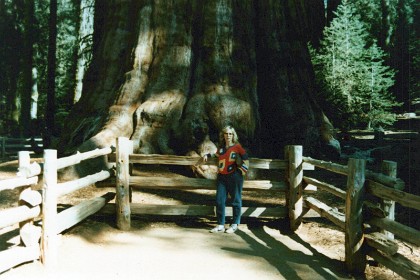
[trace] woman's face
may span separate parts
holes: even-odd
[[[224,137],[225,143],[229,144],[233,142],[233,134],[232,130],[228,129],[224,132]]]

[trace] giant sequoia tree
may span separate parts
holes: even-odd
[[[226,124],[231,124],[237,128],[241,141],[253,156],[283,157],[283,146],[287,144],[303,144],[305,154],[310,154],[331,140],[330,125],[315,101],[314,77],[307,47],[307,40],[314,40],[313,34],[319,34],[323,27],[321,19],[315,15],[323,16],[323,0],[303,1],[209,0],[205,1],[177,0],[132,0],[128,1],[114,0],[110,1],[96,1],[94,44],[93,60],[85,77],[82,98],[75,106],[68,119],[65,133],[61,137],[59,147],[66,147],[63,153],[112,145],[118,136],[130,137],[134,142],[135,151],[139,153],[186,154],[205,153],[215,148],[218,130]]]

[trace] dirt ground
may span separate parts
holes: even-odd
[[[211,234],[207,231],[213,226],[215,221],[213,217],[193,218],[184,217],[159,219],[151,217],[133,217],[131,230],[126,232],[118,230],[111,216],[95,215],[59,235],[59,257],[57,265],[50,271],[45,270],[39,261],[22,265],[0,274],[0,280],[21,279],[89,279],[93,277],[100,279],[209,279],[231,277],[242,279],[364,279],[353,278],[345,273],[344,264],[344,234],[334,225],[321,218],[306,218],[301,228],[295,235],[282,231],[284,221],[246,219],[235,234]],[[204,204],[213,203],[214,197],[212,191],[193,192],[181,191],[170,193],[166,191],[133,191],[133,202],[160,204]],[[75,204],[84,199],[99,196],[114,189],[91,186],[61,198],[59,202],[61,207],[71,204]],[[365,279],[404,279],[391,271],[369,260]],[[243,192],[244,207],[262,203],[267,206],[278,203],[275,194],[257,195],[253,192]],[[17,227],[10,227],[0,230],[0,251],[17,245],[19,240]],[[420,265],[420,251],[418,247],[398,240],[399,252]],[[17,190],[0,192],[0,209],[16,206],[18,194]],[[10,164],[2,163],[0,167],[0,180],[14,175],[16,171],[16,163]],[[164,169],[156,169],[155,176],[172,176]],[[335,201],[329,197],[324,197],[330,201]]]

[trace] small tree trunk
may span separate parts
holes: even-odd
[[[79,25],[78,42],[77,63],[75,89],[73,103],[78,102],[81,96],[82,92],[83,82],[83,78],[90,59],[87,54],[90,53],[89,50],[92,46],[93,21],[94,13],[94,0],[82,0],[80,4],[80,16]]]
[[[38,99],[39,96],[37,83],[38,81],[37,69],[34,67],[33,66],[32,73],[32,82],[33,80],[31,95],[31,105],[30,116],[31,120],[35,120],[37,119]]]

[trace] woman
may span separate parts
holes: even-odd
[[[209,231],[213,233],[224,232],[229,233],[233,233],[237,230],[240,223],[242,202],[242,191],[244,176],[248,170],[249,160],[246,152],[239,142],[237,134],[235,130],[232,126],[225,126],[219,134],[219,143],[220,145],[217,151],[214,155],[209,154],[204,156],[204,161],[207,161],[208,157],[217,156],[219,161],[218,166],[216,201],[216,212],[218,225]],[[227,197],[228,193],[232,198],[233,220],[229,228],[225,230],[225,210]]]

